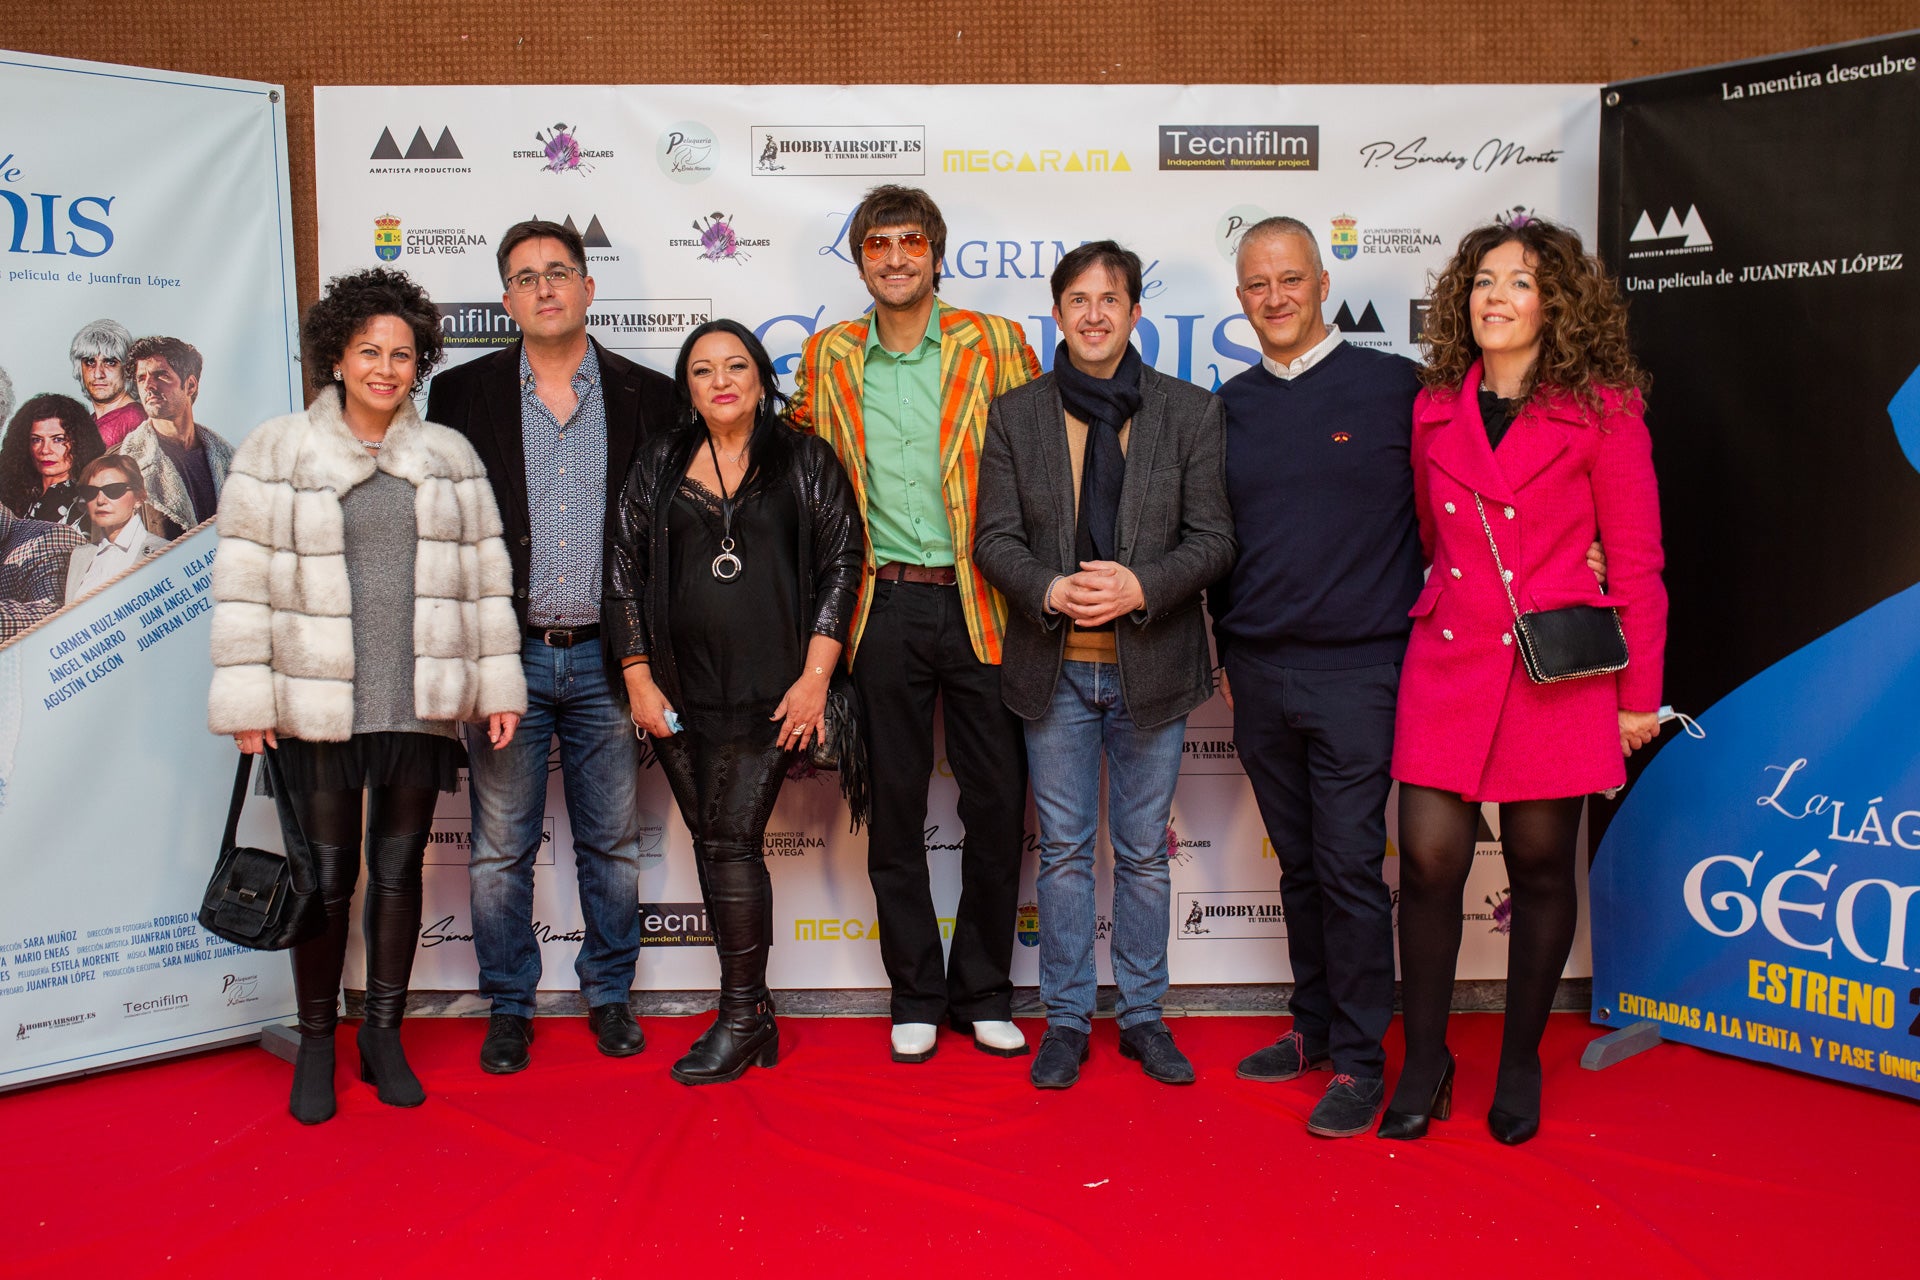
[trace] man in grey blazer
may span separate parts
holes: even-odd
[[[1049,1024],[1030,1072],[1036,1088],[1068,1088],[1086,1059],[1096,989],[1094,848],[1103,757],[1108,772],[1108,829],[1114,853],[1113,956],[1122,1052],[1166,1084],[1192,1083],[1195,1074],[1164,1024],[1170,892],[1166,837],[1189,712],[1211,695],[1210,659],[1201,607],[1202,591],[1231,568],[1235,551],[1224,477],[1222,408],[1212,395],[1147,367],[1129,341],[1140,314],[1141,260],[1110,240],[1066,253],[1052,275],[1053,314],[1063,336],[1051,373],[994,401],[981,457],[974,562],[1010,604],[1001,676],[1003,701],[1024,720],[1039,830],[1040,986]]]

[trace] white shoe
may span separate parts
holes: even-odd
[[[971,1024],[976,1047],[983,1052],[1003,1057],[1016,1057],[1026,1055],[1030,1051],[1022,1033],[1012,1021],[975,1021]]]
[[[937,1027],[932,1023],[900,1023],[893,1025],[891,1033],[891,1056],[893,1061],[907,1063],[921,1063],[932,1057],[936,1049]]]

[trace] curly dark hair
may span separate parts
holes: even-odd
[[[1435,279],[1421,343],[1427,360],[1420,374],[1427,387],[1457,389],[1481,352],[1472,335],[1469,305],[1479,265],[1488,253],[1509,241],[1521,244],[1531,262],[1540,297],[1543,324],[1539,354],[1523,385],[1520,400],[1530,400],[1539,388],[1561,389],[1598,410],[1601,388],[1646,393],[1651,380],[1635,361],[1628,345],[1626,307],[1615,282],[1595,257],[1586,253],[1576,232],[1544,219],[1529,217],[1478,227],[1464,235],[1452,259]]]
[[[69,440],[71,468],[69,478],[77,477],[83,468],[106,451],[93,414],[77,400],[61,394],[43,394],[29,398],[13,416],[0,443],[0,502],[16,513],[28,509],[44,490],[43,480],[31,452],[31,424],[50,418],[59,419]]]
[[[329,385],[335,364],[342,358],[349,342],[372,318],[391,315],[407,323],[413,334],[416,351],[415,391],[422,387],[444,353],[440,312],[423,288],[402,271],[377,267],[331,278],[324,296],[310,307],[301,325],[301,349],[309,381],[316,389]]]

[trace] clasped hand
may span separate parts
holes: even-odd
[[[1137,578],[1131,569],[1116,562],[1100,560],[1080,563],[1080,571],[1056,580],[1052,587],[1050,601],[1052,609],[1084,627],[1100,626],[1145,607],[1144,595]]]

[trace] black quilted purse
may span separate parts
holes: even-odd
[[[299,820],[287,797],[276,754],[271,748],[260,753],[275,793],[287,854],[237,845],[237,828],[252,772],[253,756],[241,754],[220,853],[197,919],[204,928],[227,941],[256,950],[284,950],[319,934],[325,928],[325,911],[314,864]]]
[[[1515,621],[1514,634],[1527,675],[1534,683],[1547,684],[1620,671],[1628,665],[1629,656],[1617,609],[1592,605],[1573,605],[1551,610],[1519,611],[1510,586],[1511,575],[1504,569],[1480,495],[1475,492],[1475,503]]]

